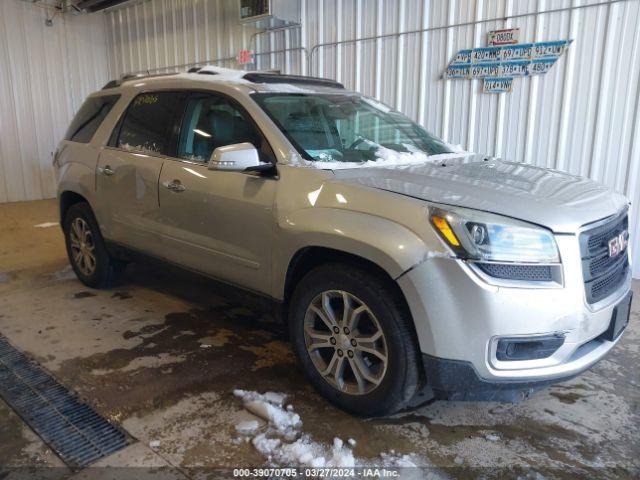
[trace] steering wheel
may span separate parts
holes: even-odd
[[[350,150],[355,149],[355,148],[366,140],[364,137],[360,136],[357,136],[359,137],[351,143],[353,144],[349,145],[348,150]]]

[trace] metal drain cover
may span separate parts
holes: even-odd
[[[10,344],[4,336],[0,334],[0,395],[16,412],[69,467],[76,470],[84,467],[127,446],[131,442],[125,432],[110,423],[58,382],[38,365]]]

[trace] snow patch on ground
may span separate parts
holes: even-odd
[[[356,439],[348,439],[346,443],[341,438],[334,438],[332,444],[328,445],[313,440],[311,436],[302,431],[302,420],[290,404],[285,406],[286,394],[271,392],[261,393],[237,389],[233,391],[234,395],[242,400],[244,408],[267,423],[262,428],[257,421],[245,420],[236,425],[236,431],[245,437],[266,460],[269,466],[278,467],[309,467],[313,468],[332,467],[348,468],[353,467],[406,468],[415,467],[422,463],[415,455],[399,454],[393,451],[381,453],[379,458],[372,460],[355,458],[352,448],[356,445]]]
[[[53,227],[59,225],[59,223],[57,222],[47,222],[43,223],[34,225],[34,228],[48,228]]]
[[[356,467],[356,461],[350,448],[345,447],[343,441],[338,438],[334,438],[333,444],[329,449],[324,445],[310,439],[309,435],[303,435],[291,443],[278,438],[274,438],[265,433],[260,433],[251,441],[255,448],[271,463],[277,465],[321,468],[322,467]]]
[[[417,464],[412,461],[410,455],[406,455],[399,454],[392,450],[391,452],[387,453],[384,452],[380,454],[384,466],[388,467],[407,468],[414,468],[418,466]]]
[[[238,423],[235,428],[240,433],[252,433],[256,431],[260,426],[260,422],[257,420],[245,420]]]
[[[50,279],[57,281],[61,281],[75,279],[76,277],[75,273],[70,265],[67,266],[60,270],[51,274]]]

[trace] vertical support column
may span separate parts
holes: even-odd
[[[466,150],[473,151],[475,147],[476,129],[476,117],[478,98],[478,88],[480,88],[480,80],[476,79],[471,79],[470,93],[469,96],[468,122],[467,129]],[[481,35],[482,29],[482,25],[477,22],[474,26],[473,45],[482,45],[482,40]],[[475,5],[476,5],[474,20],[478,21],[482,19],[484,4],[484,0],[477,0]]]
[[[532,163],[536,160],[533,157],[533,149],[535,138],[535,131],[537,122],[539,89],[540,75],[532,75],[530,79],[529,99],[527,109],[527,115],[525,139],[525,147],[523,159],[524,163]],[[537,15],[535,18],[535,25],[534,42],[540,41],[543,31],[543,27],[545,19],[543,15]],[[546,0],[541,0],[536,4],[538,12],[546,10]]]
[[[317,21],[317,43],[319,44],[324,43],[324,0],[317,0],[317,10],[318,14]],[[327,47],[321,47],[321,51],[318,52],[317,58],[318,64],[318,68],[317,72],[319,77],[324,77],[324,62],[323,58],[325,57]]]
[[[406,35],[399,35],[397,38],[396,73],[396,77],[395,108],[402,112],[403,92],[404,88],[405,64]],[[398,0],[398,15],[397,32],[402,32],[405,28],[405,16],[406,4],[405,0]]]
[[[496,127],[494,146],[494,155],[497,157],[503,156],[503,152],[502,148],[503,146],[505,125],[507,116],[506,107],[506,95],[499,95],[497,112]],[[505,7],[505,17],[509,17],[513,14],[513,2],[516,0],[506,0]],[[507,19],[504,24],[504,28],[512,28],[512,20],[508,18]]]
[[[336,0],[336,9],[335,13],[336,17],[336,34],[335,41],[337,42],[341,41],[342,37],[342,31],[343,27],[342,16],[343,0]],[[343,76],[342,73],[342,45],[338,43],[335,47],[334,77],[338,81],[340,82]]]
[[[300,53],[302,66],[301,64],[302,75],[311,75],[310,66],[309,64],[311,52],[307,49],[308,45],[307,36],[307,0],[301,0],[300,9],[300,18],[301,22],[300,35],[300,46],[304,48]]]
[[[426,92],[428,79],[427,74],[428,57],[427,57],[429,41],[428,40],[430,32],[421,32],[420,63],[419,84],[418,113],[418,123],[426,127],[425,123],[426,107]],[[424,29],[429,28],[430,10],[431,3],[423,2],[422,5],[422,17],[421,28]]]
[[[445,81],[442,118],[441,130],[440,135],[445,141],[450,142],[449,133],[449,122],[451,106],[451,95],[452,81]],[[446,46],[445,50],[446,62],[448,63],[452,57],[453,53],[453,29],[449,28],[446,34]],[[455,21],[455,14],[456,0],[449,0],[447,18],[448,24],[453,24]]]
[[[566,171],[567,167],[568,139],[570,130],[571,110],[571,103],[574,101],[573,88],[576,66],[575,67],[577,51],[576,48],[569,48],[566,54],[566,63],[563,81],[563,96],[561,108],[561,113],[556,154],[556,163],[555,168]],[[578,29],[581,18],[581,10],[577,9],[570,12],[569,31],[568,38],[573,40],[578,34]],[[582,0],[572,0],[572,7],[578,7],[582,4]]]
[[[354,89],[357,91],[361,91],[361,72],[362,50],[362,42],[358,41],[359,42],[355,42],[355,57],[354,61],[355,69],[355,82]],[[362,21],[363,15],[362,4],[362,0],[356,0],[356,10],[354,19],[356,23],[356,38],[362,38]]]

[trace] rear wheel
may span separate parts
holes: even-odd
[[[419,382],[418,355],[408,312],[399,293],[390,280],[378,272],[337,264],[321,266],[307,274],[298,285],[292,297],[289,326],[294,348],[306,374],[321,394],[340,407],[354,414],[369,416],[390,414],[405,407],[416,392]]]
[[[115,283],[124,270],[125,264],[113,258],[109,254],[90,206],[86,203],[76,203],[69,208],[65,217],[63,225],[67,250],[69,261],[77,277],[86,285],[93,288],[102,288],[107,287]]]

